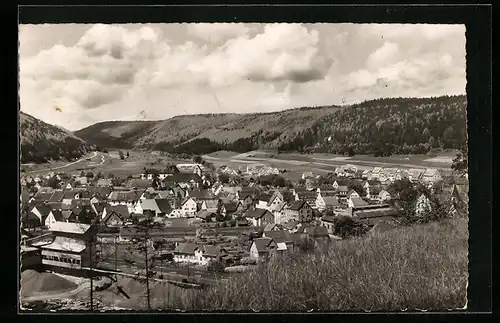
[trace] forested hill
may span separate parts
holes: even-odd
[[[50,124],[44,122],[25,113],[20,112],[20,141],[21,163],[41,163],[50,160],[69,159],[78,158],[93,148],[83,140],[77,137],[68,131]]]
[[[430,148],[459,149],[466,143],[466,96],[445,96],[434,98],[391,98],[368,101],[350,106],[307,107],[270,113],[250,114],[216,114],[181,116],[162,121],[152,121],[106,122],[97,124],[74,133],[91,143],[108,148],[131,147],[141,147],[171,152],[201,154],[223,149],[244,152],[260,148],[277,148],[282,151],[350,152],[359,154],[426,153]]]

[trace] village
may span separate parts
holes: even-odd
[[[467,199],[467,185],[438,169],[404,169],[376,167],[362,170],[351,164],[337,167],[334,172],[322,176],[307,172],[302,173],[301,179],[293,183],[280,177],[283,170],[269,166],[248,166],[236,169],[224,165],[217,168],[204,161],[169,165],[166,169],[144,168],[142,173],[120,178],[76,171],[71,173],[55,172],[21,178],[21,213],[22,231],[21,240],[22,270],[50,271],[75,276],[86,276],[90,270],[96,276],[117,274],[154,277],[180,283],[204,285],[242,273],[239,269],[267,260],[274,255],[310,248],[317,249],[348,237],[342,235],[336,228],[337,219],[347,217],[364,226],[369,233],[390,228],[403,216],[402,211],[391,202],[395,197],[390,185],[403,180],[428,188],[431,195],[437,185],[444,193],[444,198],[453,201]],[[414,207],[417,216],[431,210],[431,196],[421,193]]]

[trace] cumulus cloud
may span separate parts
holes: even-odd
[[[84,29],[79,27],[79,36],[71,41],[66,38],[63,44],[56,39],[59,32],[54,32],[52,46],[45,45],[36,52],[29,47],[30,55],[20,55],[20,97],[22,110],[44,120],[74,130],[98,121],[138,118],[143,109],[147,109],[147,118],[162,119],[181,114],[216,112],[242,112],[271,111],[306,105],[328,105],[387,96],[420,96],[465,93],[465,26],[322,24],[318,25],[288,24],[249,25],[241,24],[203,24],[171,25],[108,25],[98,24]],[[21,43],[26,44],[22,37],[34,38],[29,32],[34,28],[22,28]],[[63,113],[54,112],[54,105],[62,106]],[[68,25],[57,28],[73,28]]]

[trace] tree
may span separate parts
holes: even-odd
[[[371,229],[368,226],[355,218],[348,216],[340,216],[334,218],[333,229],[333,233],[338,236],[343,238],[347,238],[364,235],[366,233]]]
[[[462,151],[458,152],[455,158],[453,159],[451,167],[454,172],[462,176],[468,173],[468,148],[466,144],[462,150]]]
[[[92,172],[88,172],[85,176],[85,177],[90,178],[94,178],[94,174]]]
[[[218,178],[221,183],[225,184],[229,183],[230,179],[230,176],[228,174],[222,173],[220,174],[219,174]]]
[[[127,151],[126,157],[129,158],[130,156],[129,152]]]
[[[276,187],[285,187],[286,185],[286,179],[281,176],[277,176],[273,178],[272,185]]]
[[[125,157],[122,151],[120,150],[118,153],[121,160],[124,160],[125,158]]]
[[[352,147],[348,147],[347,150],[347,154],[350,158],[351,157],[355,155],[354,149]]]
[[[193,162],[195,163],[202,164],[203,160],[204,161],[201,156],[197,155],[196,154],[193,158]]]
[[[52,176],[52,177],[48,179],[47,184],[50,187],[54,189],[60,188],[59,187],[59,183],[58,179],[54,176]]]
[[[366,192],[364,188],[360,183],[356,182],[348,184],[348,189],[356,191],[361,197],[362,197],[366,196]]]

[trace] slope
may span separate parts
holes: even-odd
[[[83,155],[93,148],[82,139],[76,136],[70,132],[66,131],[61,128],[44,122],[26,113],[20,112],[20,141],[21,163],[35,162],[36,163],[45,162],[51,159],[56,160],[77,158]]]

